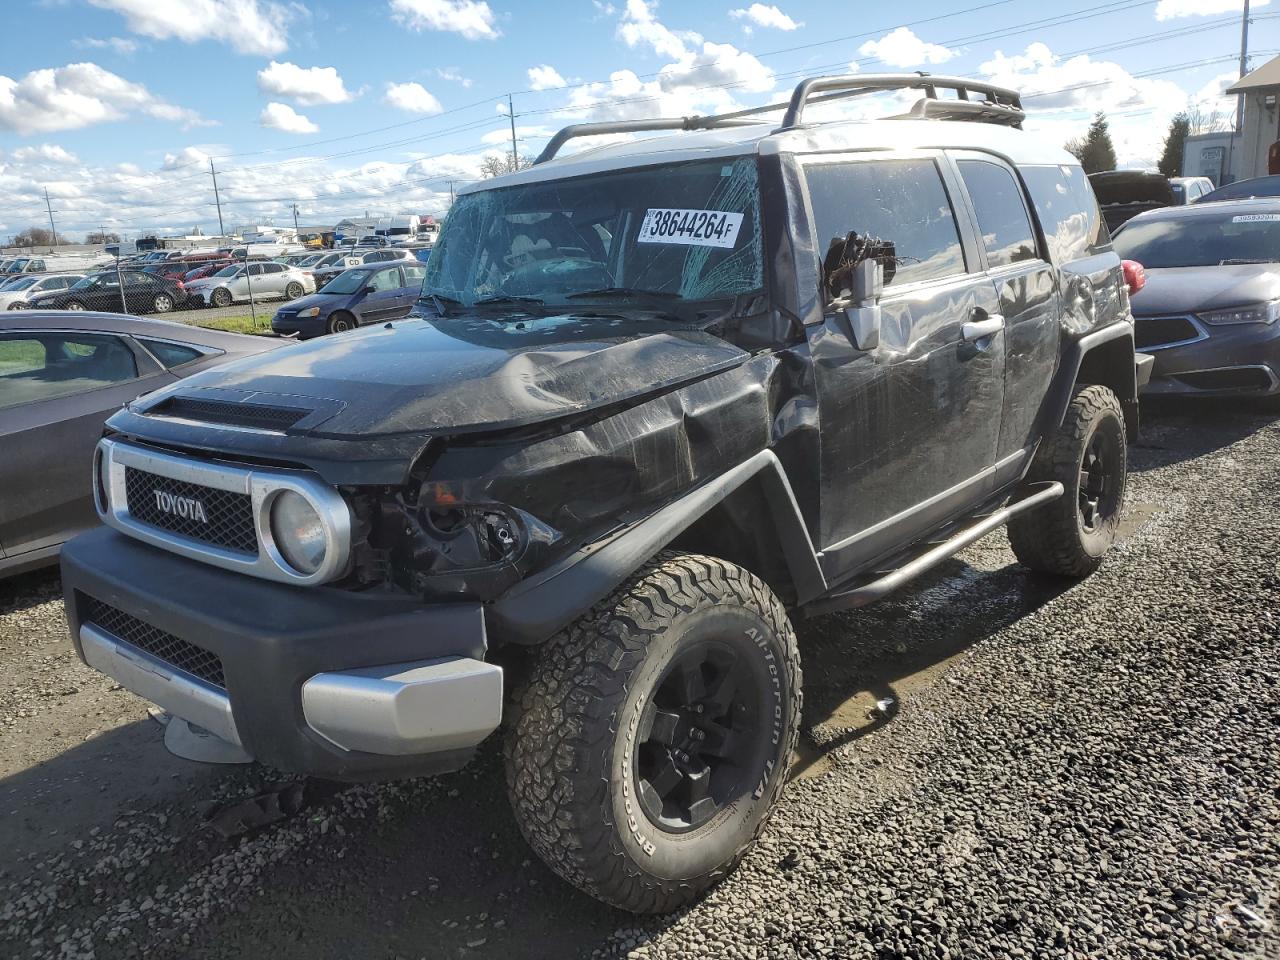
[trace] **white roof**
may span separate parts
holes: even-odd
[[[608,143],[461,189],[459,195],[497,187],[552,180],[632,167],[753,154],[768,155],[836,150],[945,148],[983,150],[998,154],[1017,164],[1076,164],[1080,162],[1059,146],[1032,133],[996,124],[967,121],[887,119],[883,120],[830,122],[777,131],[774,121],[675,133]]]

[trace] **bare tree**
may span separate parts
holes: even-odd
[[[1233,119],[1234,111],[1225,113],[1217,107],[1207,111],[1201,104],[1194,104],[1186,112],[1189,135],[1195,135],[1219,132],[1227,132],[1233,129],[1234,125]]]
[[[534,162],[534,158],[527,156],[520,156],[514,163],[511,155],[504,154],[487,156],[482,163],[481,168],[482,177],[488,179],[532,166]]]
[[[40,227],[32,226],[15,235],[12,240],[12,246],[32,247],[55,246],[66,242],[64,237],[54,235],[53,231]]]
[[[92,231],[86,235],[86,244],[94,244],[117,243],[120,241],[120,237],[116,232]]]

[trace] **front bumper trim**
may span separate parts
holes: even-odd
[[[454,657],[316,674],[302,685],[303,714],[310,729],[340,749],[382,755],[403,756],[475,747],[502,722],[503,671],[496,665],[471,658]]]
[[[124,643],[112,635],[90,623],[80,625],[79,637],[85,663],[120,683],[124,687],[189,722],[204,728],[218,737],[240,747],[241,741],[233,718],[230,700],[224,692],[175,670],[166,663]]]

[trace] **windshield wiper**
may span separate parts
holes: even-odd
[[[483,298],[474,302],[473,306],[479,306],[514,303],[525,303],[537,305],[541,305],[545,302],[540,298],[529,296],[505,295],[498,295],[490,297]]]
[[[568,294],[565,299],[605,298],[611,299],[632,297],[637,298],[650,298],[666,300],[677,300],[682,299],[679,293],[666,291],[642,289],[622,286],[613,286]]]
[[[444,304],[448,304],[454,306],[463,306],[462,302],[455,298],[432,292],[425,292],[420,295],[420,300],[425,299],[429,299],[437,312],[441,316],[446,316],[448,312]]]

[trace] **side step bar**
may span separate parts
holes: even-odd
[[[816,616],[840,610],[862,607],[882,598],[1008,522],[1015,516],[1063,496],[1064,488],[1060,482],[1051,481],[1028,485],[1022,497],[1009,503],[999,510],[958,531],[950,538],[926,551],[897,569],[862,585],[815,601],[804,607],[805,616]]]

